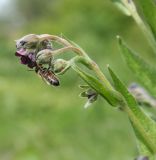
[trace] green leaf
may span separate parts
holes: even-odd
[[[119,46],[121,50],[121,52],[126,62],[130,68],[136,76],[142,85],[150,92],[155,96],[156,96],[156,71],[155,69],[151,67],[141,58],[124,43],[120,37],[118,37],[119,42]]]
[[[151,30],[153,33],[156,39],[156,4],[154,0],[135,0],[138,5],[138,8],[139,6],[144,16],[144,18],[147,23],[151,29]]]
[[[123,110],[127,113],[134,129],[137,137],[140,142],[141,146],[139,147],[142,149],[141,152],[142,155],[147,155],[148,152],[148,156],[154,155],[156,152],[156,123],[145,114],[138,105],[136,101],[132,95],[130,93],[125,86],[119,79],[115,74],[110,68],[108,68],[111,76],[113,80],[116,90],[122,94],[125,99],[127,103],[127,105],[123,106]]]
[[[143,32],[144,33],[146,37],[149,42],[150,45],[153,49],[155,53],[156,49],[156,36],[154,37],[153,33],[155,33],[155,31],[151,32],[153,30],[152,27],[150,27],[150,24],[152,24],[151,26],[154,26],[156,22],[155,13],[153,12],[156,12],[155,7],[155,5],[152,5],[154,3],[151,3],[153,1],[151,0],[142,0],[144,1],[148,4],[148,3],[150,4],[154,7],[154,10],[151,6],[152,10],[152,15],[151,13],[150,6],[149,9],[145,3],[145,7],[144,5],[141,0],[139,0],[140,5],[138,6],[144,6],[145,10],[146,8],[146,7],[148,8],[147,10],[147,14],[150,14],[147,16],[147,20],[149,20],[149,26],[146,22],[145,22],[139,14],[138,11],[138,9],[133,1],[134,0],[112,0],[120,10],[121,10],[126,14],[133,17],[133,18],[137,24]],[[149,18],[150,19],[152,20],[150,22]],[[150,1],[151,1],[150,3],[149,1]],[[137,3],[137,0],[136,1]]]
[[[72,66],[72,67],[79,75],[85,82],[99,94],[107,100],[109,104],[113,105],[111,106],[116,106],[120,103],[121,103],[123,99],[122,100],[122,96],[119,93],[114,90],[109,88],[108,86],[104,85],[98,80],[91,75],[83,71],[82,69],[75,65]]]

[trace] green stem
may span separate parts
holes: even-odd
[[[41,36],[40,37],[40,41],[42,41],[46,39],[50,40],[55,41],[61,44],[65,47],[52,52],[53,55],[48,55],[50,56],[57,55],[63,53],[67,51],[73,51],[80,56],[83,56],[90,65],[90,67],[95,73],[98,78],[106,85],[111,89],[113,89],[111,85],[102,72],[97,64],[87,55],[85,51],[78,47],[72,46],[74,45],[70,43],[70,42],[65,39],[58,36],[46,34]]]
[[[73,51],[79,56],[84,57],[85,61],[88,63],[89,69],[92,69],[95,73],[98,78],[106,85],[111,89],[113,89],[111,85],[102,72],[97,64],[87,55],[85,51],[77,47],[71,46],[72,45],[65,47],[52,52],[53,55],[58,55],[68,51]]]
[[[149,43],[153,49],[155,53],[156,49],[156,42],[154,37],[152,33],[148,27],[143,21],[139,15],[137,11],[136,7],[133,1],[129,2],[126,0],[122,0],[123,5],[128,9],[131,15],[134,19],[135,21],[141,29],[147,38],[149,42]]]
[[[104,75],[102,71],[101,71],[99,67],[95,62],[91,60],[90,62],[92,67],[92,69],[96,74],[99,79],[110,89],[113,89],[112,85],[110,83]]]
[[[89,68],[91,68],[95,73],[98,78],[107,86],[108,86],[109,89],[113,89],[113,88],[105,76],[102,72],[99,67],[88,55],[85,51],[80,48],[77,48],[77,50],[74,50],[78,53],[82,53],[81,54],[86,60],[90,66]]]
[[[51,55],[48,56],[52,56],[64,53],[64,52],[71,51],[75,52],[77,55],[77,56],[71,59],[70,62],[72,67],[75,71],[79,73],[79,74],[86,82],[100,93],[108,102],[114,106],[116,106],[119,104],[120,104],[122,108],[128,115],[131,121],[142,137],[147,145],[147,146],[152,154],[155,153],[156,153],[156,146],[152,140],[151,136],[148,131],[146,127],[143,126],[144,121],[141,121],[141,118],[139,119],[140,114],[144,118],[146,119],[146,116],[138,109],[134,110],[134,108],[130,106],[127,106],[122,96],[115,90],[102,72],[97,64],[87,55],[85,51],[78,47],[71,44],[67,41],[59,37],[55,36],[50,36],[48,37],[52,40],[60,41],[59,42],[64,45],[64,48],[52,51]],[[80,71],[77,67],[75,62],[78,62],[85,65],[88,68],[92,70],[101,82],[101,84],[95,79],[82,71],[80,75]],[[139,24],[141,24],[143,23],[139,16],[137,17],[136,15],[134,16]],[[144,25],[142,29],[146,29]],[[98,87],[98,91],[97,89]]]
[[[152,34],[150,30],[145,24],[138,14],[137,12],[134,12],[132,15],[134,19],[143,32],[147,38],[147,39],[149,42],[149,43],[153,49],[155,52],[156,50],[156,42],[153,35]]]

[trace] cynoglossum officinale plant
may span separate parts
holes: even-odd
[[[155,160],[156,148],[156,123],[153,117],[149,114],[140,106],[144,105],[155,108],[156,104],[155,95],[156,97],[156,69],[148,64],[148,63],[131,49],[127,45],[118,35],[117,37],[120,50],[126,62],[138,79],[138,83],[133,83],[127,88],[120,79],[108,65],[107,68],[112,78],[114,85],[109,82],[99,67],[89,56],[83,49],[73,42],[64,38],[54,35],[44,34],[40,35],[30,34],[16,40],[16,46],[17,50],[15,55],[20,58],[21,64],[25,65],[29,68],[33,69],[47,84],[54,86],[58,86],[61,84],[58,77],[66,73],[70,69],[74,70],[86,84],[79,86],[83,90],[80,96],[87,98],[86,108],[100,97],[104,98],[111,106],[120,108],[120,110],[127,114],[134,130],[137,140],[139,148],[139,155],[137,160]],[[130,0],[112,0],[117,6],[121,10],[128,16],[132,16],[137,24],[144,33],[155,53],[156,53],[156,6],[154,0],[138,0],[134,1]],[[71,51],[76,54],[67,60],[60,58],[61,54],[67,53]],[[58,43],[61,48],[55,48],[53,43]],[[82,68],[83,64],[86,68]]]

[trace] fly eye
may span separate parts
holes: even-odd
[[[28,42],[25,41],[20,41],[20,45],[23,46]]]

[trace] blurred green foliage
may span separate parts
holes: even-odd
[[[18,60],[14,55],[15,49],[15,44],[14,39],[18,39],[24,35],[31,33],[41,34],[46,33],[60,35],[64,35],[78,44],[96,61],[107,75],[106,64],[110,64],[120,76],[122,80],[128,84],[130,81],[135,80],[132,73],[128,69],[122,60],[117,47],[115,36],[119,34],[124,37],[129,44],[143,55],[150,63],[154,63],[153,58],[153,54],[144,37],[132,19],[121,14],[109,0],[102,1],[100,0],[92,1],[74,0],[46,0],[42,1],[36,0],[29,0],[25,1],[17,0],[10,0],[3,10],[3,14],[0,18],[1,31],[0,34],[0,124],[0,159],[7,160],[66,160],[101,160],[105,159],[112,160],[130,160],[137,155],[134,138],[131,128],[126,116],[121,112],[112,108],[105,102],[101,99],[90,108],[86,110],[83,109],[84,100],[78,97],[80,90],[77,85],[83,83],[74,72],[70,71],[62,77],[60,77],[61,82],[61,86],[56,88],[47,85],[33,72],[28,71],[26,67],[21,65]],[[64,56],[68,59],[70,56]]]

